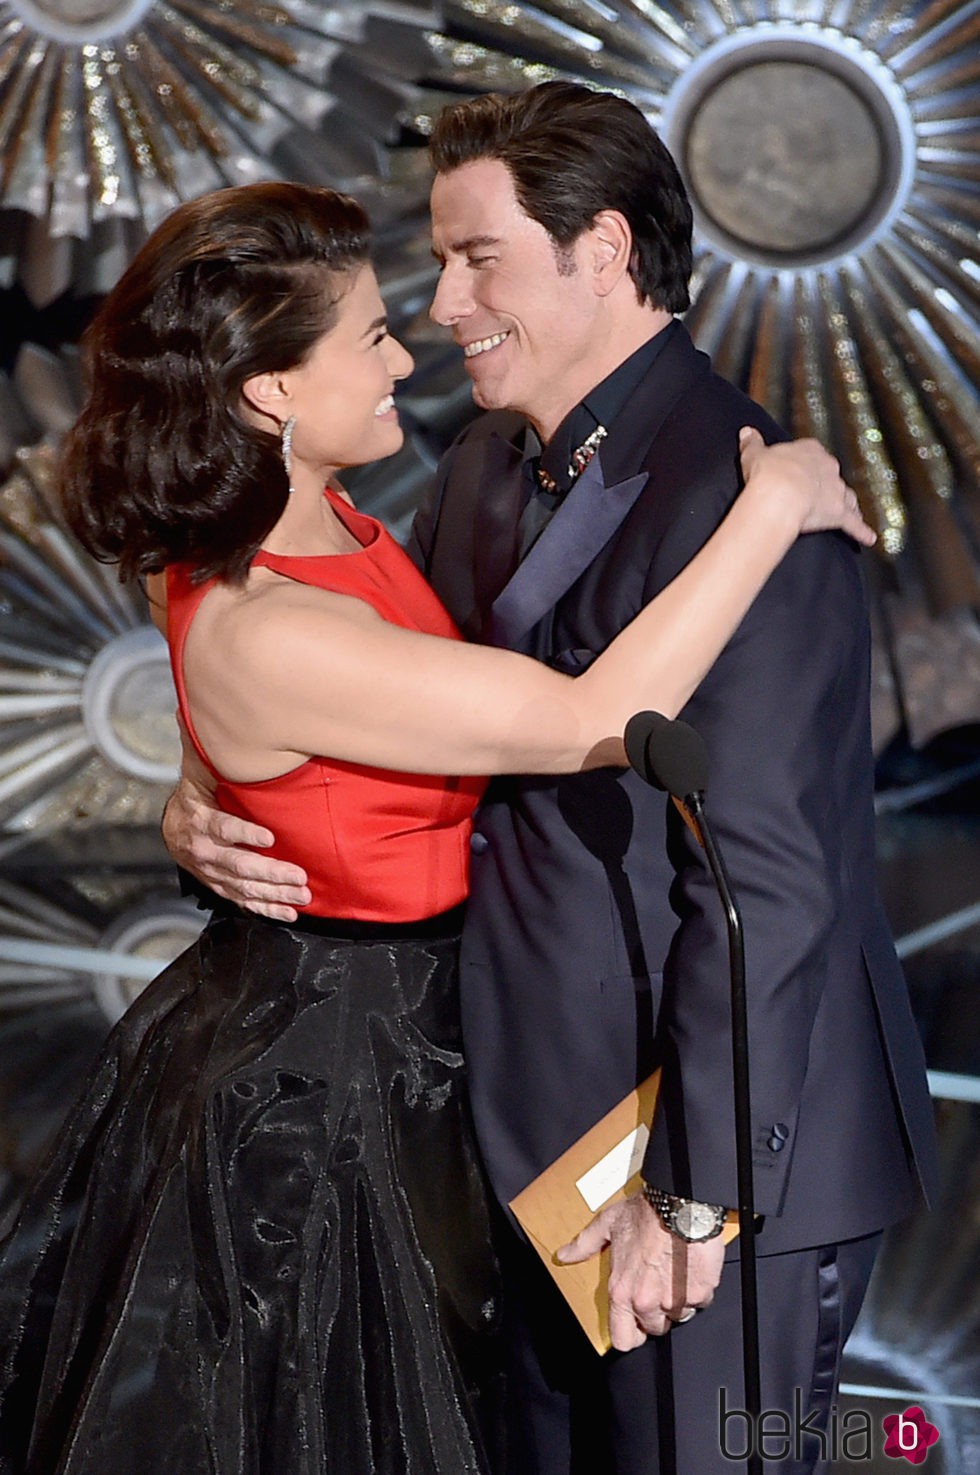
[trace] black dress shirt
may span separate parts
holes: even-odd
[[[626,359],[583,398],[560,423],[548,444],[543,447],[533,427],[527,426],[524,451],[525,505],[519,528],[520,557],[525,555],[579,475],[573,464],[573,453],[601,426],[608,432],[660,353],[676,330],[678,323],[674,320]],[[542,486],[538,478],[539,468],[556,485],[553,492]]]

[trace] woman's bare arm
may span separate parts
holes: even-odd
[[[424,773],[562,772],[625,761],[621,734],[638,704],[673,716],[683,707],[744,616],[750,603],[801,530],[838,525],[865,537],[835,462],[815,443],[792,443],[765,451],[755,437],[746,452],[747,486],[718,530],[682,573],[647,606],[583,675],[574,680],[513,652],[448,641],[392,626],[362,601],[300,585],[267,581],[243,601],[228,600],[194,620],[185,651],[185,670],[197,733],[216,766],[234,780],[260,779],[285,770],[314,753],[391,769]]]

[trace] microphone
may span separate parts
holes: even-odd
[[[743,936],[741,915],[718,844],[705,815],[704,798],[710,771],[709,751],[701,735],[689,724],[646,710],[630,717],[623,735],[629,764],[645,783],[669,793],[704,850],[725,911],[729,945],[736,1166],[740,1239],[740,1266],[745,1409],[758,1420],[761,1408],[755,1240],[755,1226],[747,1011]],[[747,1465],[748,1475],[761,1475],[760,1455],[752,1451]]]
[[[707,747],[702,737],[694,728],[679,720],[671,721],[658,712],[647,711],[635,714],[628,722],[624,734],[624,741],[630,765],[644,781],[683,801],[694,794],[703,794],[708,782],[710,763]]]
[[[708,781],[710,761],[706,744],[697,730],[680,720],[671,720],[657,712],[643,711],[630,718],[624,731],[624,743],[630,765],[646,783],[669,794],[705,852],[724,906],[729,930],[733,969],[742,950],[741,917],[722,857],[704,812],[704,793]]]

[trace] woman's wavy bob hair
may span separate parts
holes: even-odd
[[[243,414],[243,384],[255,374],[290,370],[303,362],[321,336],[333,326],[351,276],[369,259],[369,219],[357,201],[326,188],[273,182],[219,190],[181,205],[152,234],[100,308],[82,340],[88,393],[82,413],[66,439],[61,470],[61,492],[66,518],[83,545],[98,559],[118,563],[123,578],[160,570],[169,563],[190,562],[199,578],[243,579],[255,552],[282,514],[289,488],[275,433],[254,427]]]

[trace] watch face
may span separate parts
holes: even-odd
[[[717,1211],[713,1206],[684,1200],[674,1208],[674,1221],[677,1231],[682,1237],[695,1241],[709,1237],[717,1226]]]

